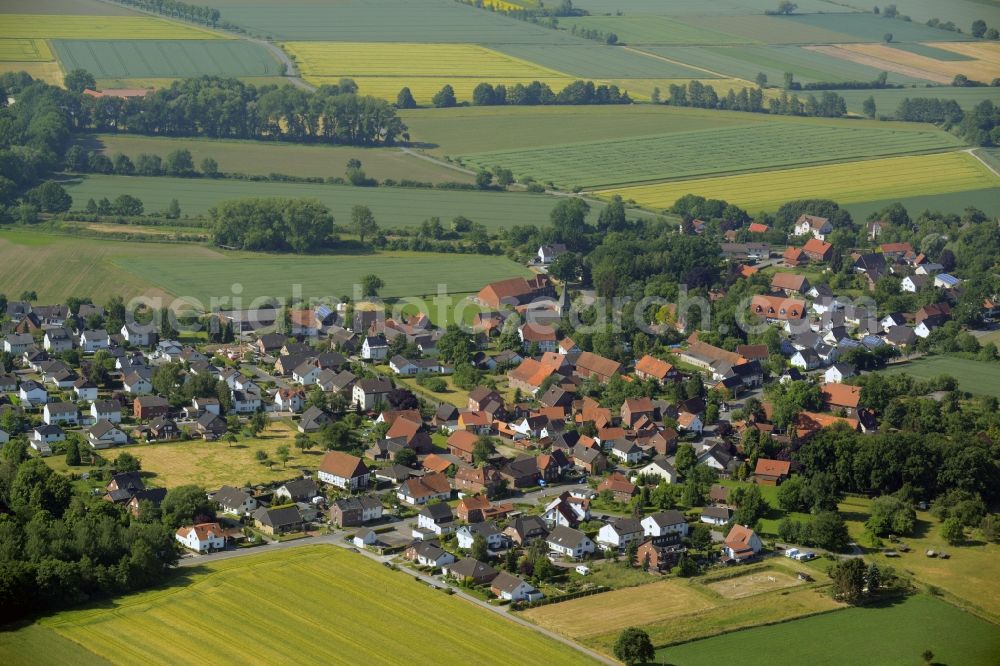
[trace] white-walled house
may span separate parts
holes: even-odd
[[[639,519],[631,518],[620,518],[601,527],[597,536],[597,543],[606,546],[623,550],[633,541],[640,541],[643,536],[643,527]]]
[[[680,512],[671,510],[652,514],[644,517],[641,521],[644,536],[654,538],[664,537],[676,534],[682,536],[686,536],[689,530],[689,526],[684,517]]]
[[[114,424],[121,423],[122,417],[122,405],[116,400],[99,400],[91,403],[90,415],[95,421],[102,420],[102,419]]]
[[[43,409],[43,420],[46,425],[57,425],[65,423],[72,424],[78,423],[78,411],[76,405],[72,403],[47,403]]]
[[[146,347],[150,345],[155,336],[151,326],[139,325],[125,323],[120,330],[121,335],[129,345],[140,347]]]
[[[48,394],[46,389],[40,384],[34,381],[29,380],[22,383],[19,388],[19,399],[22,404],[31,407],[47,403],[48,399]]]
[[[197,525],[180,527],[176,532],[176,540],[188,549],[202,553],[225,549],[225,537],[224,532],[218,523],[202,523]]]
[[[82,351],[86,353],[92,353],[101,350],[107,350],[110,346],[110,339],[107,331],[101,329],[96,330],[85,330],[80,334],[79,345]]]
[[[542,593],[525,581],[505,571],[501,571],[491,583],[491,592],[499,598],[508,601],[534,601],[545,597]]]
[[[550,550],[570,557],[579,558],[595,552],[596,547],[593,541],[583,532],[566,526],[556,526],[549,534],[546,540]]]
[[[100,420],[88,430],[87,434],[88,442],[93,449],[105,449],[110,447],[127,443],[128,437],[126,433],[107,420]]]

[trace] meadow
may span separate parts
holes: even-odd
[[[893,364],[883,371],[894,374],[905,373],[920,379],[928,379],[945,374],[957,378],[960,389],[968,392],[994,396],[1000,398],[1000,366],[963,358],[948,356],[927,356],[905,363]]]
[[[529,149],[466,155],[461,158],[464,164],[486,167],[497,164],[512,169],[516,175],[530,175],[542,181],[552,181],[562,185],[588,187],[750,170],[935,150],[960,145],[960,140],[935,129],[920,131],[898,131],[839,125],[771,123],[608,141],[549,146]]]
[[[746,661],[748,655],[774,654],[775,646],[780,646],[781,659],[787,663],[834,664],[854,663],[918,664],[925,649],[933,650],[935,664],[992,664],[1000,650],[1000,631],[997,626],[928,595],[922,594],[882,606],[857,607],[765,627],[744,630],[659,650],[656,661],[681,666],[713,665],[733,660]]]
[[[883,199],[854,203],[848,203],[841,206],[850,212],[854,220],[866,220],[868,216],[898,201],[904,205],[911,213],[919,213],[926,210],[960,214],[969,206],[976,207],[992,216],[1000,216],[1000,187],[963,191],[944,194],[907,196],[894,199]]]
[[[451,293],[477,292],[488,281],[529,274],[526,269],[504,257],[450,254],[388,252],[366,255],[323,255],[301,256],[218,251],[199,244],[128,242],[46,234],[18,230],[0,232],[0,282],[8,294],[34,289],[41,300],[57,302],[70,296],[131,297],[142,295],[169,299],[173,296],[194,296],[207,305],[212,297],[233,297],[232,284],[241,284],[244,303],[261,296],[280,298],[291,293],[294,284],[301,285],[302,296],[335,297],[352,294],[352,287],[364,274],[375,273],[385,281],[384,298],[436,294],[438,284],[443,282]]]
[[[551,197],[539,194],[487,192],[394,187],[366,188],[333,185],[210,179],[184,179],[160,177],[90,176],[65,186],[74,200],[74,209],[82,209],[90,197],[98,200],[103,197],[113,199],[122,194],[129,194],[142,200],[147,212],[165,210],[172,199],[178,199],[183,215],[205,214],[209,209],[226,200],[257,197],[309,198],[319,200],[330,208],[335,219],[346,224],[350,219],[350,209],[358,203],[370,207],[382,229],[415,227],[425,220],[435,216],[447,223],[460,214],[493,230],[516,224],[547,224],[550,212],[556,201]]]
[[[281,76],[284,72],[284,66],[278,62],[267,48],[259,44],[235,40],[167,40],[146,39],[142,40],[57,40],[52,44],[65,70],[85,69],[99,79],[176,78],[194,77],[206,75],[242,77],[265,76]]]
[[[895,42],[923,42],[947,40],[963,41],[973,39],[966,33],[959,33],[933,28],[917,22],[910,22],[883,18],[866,11],[858,13],[816,14],[806,14],[798,13],[778,20],[785,21],[791,31],[817,29],[833,31],[848,35],[849,39],[835,41],[881,43],[886,32],[891,32]],[[942,15],[941,20],[949,20],[951,16],[946,17]],[[826,40],[808,40],[820,43]],[[906,11],[900,6],[901,13]],[[963,30],[968,29],[963,24]]]
[[[367,175],[380,181],[387,179],[399,180],[407,179],[425,182],[473,182],[473,176],[461,170],[440,165],[395,148],[371,148],[195,138],[154,137],[122,134],[87,135],[81,142],[87,149],[100,151],[110,157],[120,152],[130,156],[134,160],[141,152],[165,156],[174,150],[185,149],[190,151],[195,164],[199,165],[204,158],[211,157],[217,161],[220,171],[256,175],[278,173],[299,177],[335,177],[344,175],[348,160],[359,159]]]
[[[191,25],[149,16],[128,16],[4,14],[0,26],[0,38],[28,38],[76,40],[89,39],[105,40],[116,39],[137,39],[200,40],[222,38],[220,34]]]
[[[440,664],[454,657],[456,650],[475,663],[496,663],[498,654],[516,663],[587,664],[585,655],[465,601],[444,594],[366,558],[334,546],[305,546],[279,553],[266,553],[210,563],[185,571],[182,579],[168,586],[120,598],[96,607],[62,612],[39,622],[46,632],[71,640],[101,657],[128,664],[172,664],[184,662],[320,662],[337,664],[418,662]],[[393,627],[393,640],[386,640],[385,627]],[[455,632],[458,627],[475,627],[475,631]]]
[[[781,85],[785,72],[792,72],[796,80],[803,83],[818,82],[871,81],[878,77],[881,70],[861,64],[835,58],[797,46],[772,46],[751,45],[747,46],[705,46],[643,47],[646,51],[732,76],[754,80],[758,73],[764,73],[772,85]],[[893,83],[926,83],[926,80],[891,74],[888,80]]]
[[[971,156],[961,151],[928,155],[886,158],[847,163],[662,183],[601,191],[601,195],[617,194],[652,210],[668,209],[680,196],[691,193],[706,197],[723,199],[753,212],[774,211],[785,202],[798,199],[819,198],[831,199],[845,204],[875,200],[898,200],[906,197],[980,190],[999,187],[1000,181]]]
[[[878,114],[893,115],[902,99],[910,98],[927,97],[953,100],[961,107],[966,110],[970,109],[983,100],[994,100],[997,95],[996,89],[987,87],[972,87],[968,88],[961,87],[939,86],[941,87],[867,90],[856,90],[836,91],[846,100],[849,112],[861,115],[863,102],[870,97],[875,98]]]

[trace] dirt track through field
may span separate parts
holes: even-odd
[[[817,46],[804,46],[803,48],[843,60],[915,78],[923,79],[946,85],[952,82],[953,77],[911,66],[891,61],[871,55],[850,50],[837,46],[815,45]]]

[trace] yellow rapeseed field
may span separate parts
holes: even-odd
[[[122,597],[93,608],[63,612],[44,619],[38,626],[75,642],[95,654],[119,664],[229,663],[420,664],[458,663],[591,664],[584,654],[460,598],[446,595],[402,573],[389,570],[374,561],[332,545],[318,545],[203,564],[193,571],[188,582]]]
[[[159,18],[143,16],[90,16],[3,14],[0,23],[0,38],[75,39],[199,39],[225,38],[219,33]]]
[[[669,208],[679,197],[691,193],[710,198],[722,199],[751,211],[774,210],[787,201],[798,199],[825,198],[844,203],[966,191],[1000,186],[1000,180],[989,172],[978,160],[962,151],[938,154],[889,158],[783,170],[759,172],[729,176],[675,181],[600,191],[601,196],[618,194],[647,208],[658,210]]]
[[[546,83],[556,92],[574,79],[560,72],[483,47],[469,44],[288,42],[284,44],[285,49],[295,57],[303,77],[314,84],[335,83],[343,77],[355,79],[363,93],[394,101],[401,87],[409,87],[418,103],[428,103],[431,97],[447,83],[453,87],[459,100],[468,100],[474,87],[481,82],[510,85],[538,80]]]
[[[21,38],[23,39],[0,39],[0,61],[9,62],[30,62],[53,61],[54,57],[45,41],[41,39]]]

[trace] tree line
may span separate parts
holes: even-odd
[[[897,119],[907,121],[928,122],[942,125],[970,143],[981,146],[989,146],[1000,145],[1000,107],[989,100],[984,100],[967,112],[962,109],[955,100],[932,98],[906,98],[899,103],[895,113]]]
[[[112,0],[122,5],[137,7],[146,11],[158,13],[167,17],[183,19],[191,22],[200,23],[214,27],[218,25],[221,17],[219,10],[209,6],[199,6],[175,0]]]
[[[558,93],[553,92],[548,84],[536,81],[526,84],[518,83],[511,86],[500,84],[495,86],[484,81],[474,88],[471,103],[476,106],[527,106],[550,105],[596,105],[631,104],[632,100],[627,91],[623,91],[616,85],[596,84],[592,81],[577,80],[567,85]],[[437,108],[450,108],[460,105],[453,87],[447,83],[432,97],[431,104]],[[409,87],[403,87],[397,96],[396,108],[407,109],[418,108]]]
[[[823,91],[818,98],[811,93],[803,100],[795,93],[789,95],[787,90],[783,90],[780,98],[772,98],[765,106],[762,88],[741,88],[738,93],[731,88],[724,97],[720,97],[713,87],[697,81],[692,81],[687,84],[671,84],[668,89],[669,95],[665,101],[667,105],[712,109],[730,110],[781,115],[813,116],[818,117],[840,117],[848,113],[845,98],[830,91]],[[653,102],[659,102],[659,90],[654,90]]]

